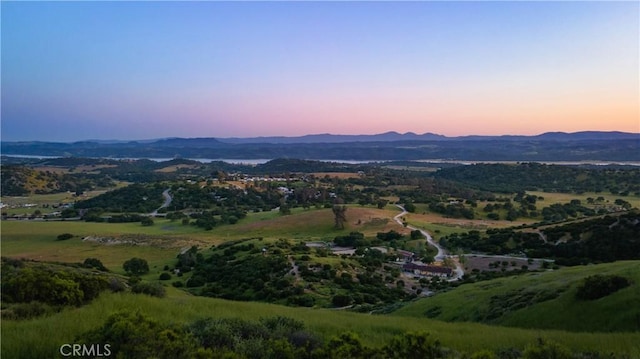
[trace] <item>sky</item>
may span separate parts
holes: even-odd
[[[219,137],[296,136],[308,134],[374,134],[388,131],[441,134],[446,136],[519,134],[534,135],[551,131],[577,132],[586,130],[640,132],[640,2],[618,2],[204,2],[23,2],[1,1],[1,140],[6,141],[74,141],[92,139],[132,140],[171,137]]]

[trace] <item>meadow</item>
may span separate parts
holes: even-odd
[[[78,221],[41,221],[37,220],[3,221],[1,229],[2,233],[2,256],[33,259],[41,261],[80,262],[87,258],[92,257],[100,259],[107,268],[117,273],[124,273],[121,263],[133,257],[145,258],[149,263],[151,271],[148,277],[157,277],[164,266],[173,264],[177,255],[183,250],[195,245],[201,248],[206,248],[231,240],[261,237],[268,241],[283,238],[308,241],[332,241],[335,236],[347,234],[351,231],[360,231],[372,237],[378,232],[399,227],[392,221],[378,219],[391,217],[399,211],[396,209],[383,210],[353,206],[348,209],[349,220],[344,229],[335,229],[333,225],[333,215],[330,209],[293,209],[291,215],[283,216],[277,211],[252,213],[235,225],[221,225],[209,231],[193,226],[183,225],[178,221],[156,218],[153,226],[143,226],[139,223],[98,223]],[[114,244],[106,244],[93,241],[82,241],[86,237],[101,238]],[[68,240],[60,241],[56,239],[59,234],[70,233],[75,236]]]

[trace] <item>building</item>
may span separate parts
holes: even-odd
[[[405,263],[402,267],[403,271],[423,276],[429,276],[450,277],[453,272],[451,268],[443,267],[439,266],[425,265],[420,265],[413,263]]]

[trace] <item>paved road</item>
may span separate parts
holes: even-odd
[[[437,249],[437,253],[434,259],[437,262],[442,262],[446,258],[453,258],[452,256],[448,255],[444,249],[436,242],[435,242],[430,234],[424,230],[415,227],[407,224],[406,228],[413,230],[419,230],[426,239],[429,244],[433,246]],[[457,261],[455,261],[456,268],[454,277],[449,279],[449,281],[454,281],[460,279],[464,274],[464,270],[462,265]],[[394,220],[399,224],[405,226],[401,218],[408,213],[403,206],[399,205],[395,205],[403,211],[394,217]]]
[[[169,193],[170,189],[166,189],[162,194],[165,199],[165,202],[157,209],[150,213],[150,216],[155,216],[159,213],[158,212],[160,209],[168,207],[171,203],[172,201],[172,197]]]

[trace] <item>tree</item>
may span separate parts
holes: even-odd
[[[134,257],[128,260],[123,263],[123,268],[128,274],[133,275],[140,275],[145,274],[149,272],[149,267],[147,261],[141,258]]]
[[[335,228],[340,229],[344,229],[344,222],[346,222],[346,214],[347,208],[344,204],[344,201],[340,198],[336,198],[336,199],[332,208],[335,218],[334,217],[335,223]]]
[[[377,208],[380,209],[384,208],[388,203],[388,200],[387,200],[382,199],[377,201]]]
[[[88,268],[94,268],[103,271],[108,271],[108,270],[99,259],[95,258],[86,258],[83,263],[84,266]]]
[[[332,299],[332,304],[336,307],[342,307],[347,306],[351,304],[353,300],[351,296],[347,295],[337,294],[339,295],[335,295]]]
[[[412,203],[406,203],[405,202],[404,207],[407,212],[414,213],[416,210],[416,206]]]
[[[152,226],[154,223],[153,219],[150,217],[145,217],[141,219],[141,225],[144,226]]]

